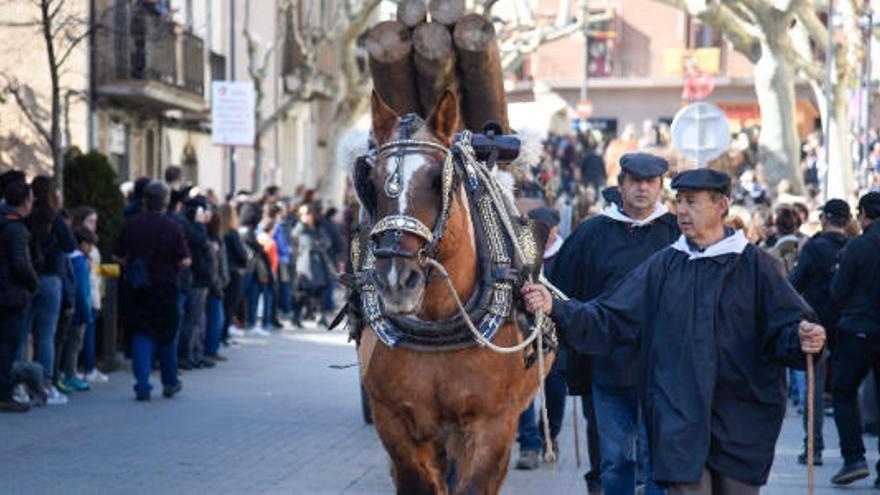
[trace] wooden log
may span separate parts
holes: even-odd
[[[427,115],[437,104],[446,89],[450,90],[460,97],[457,79],[455,73],[455,53],[453,47],[451,34],[446,26],[436,23],[425,23],[417,27],[413,32],[414,62],[420,106]]]
[[[412,42],[410,29],[398,21],[384,21],[374,26],[370,31],[367,42],[369,65],[374,87],[386,104],[400,116],[411,112],[421,114],[416,87],[416,82],[412,59]]]
[[[453,26],[461,19],[465,16],[466,8],[466,4],[465,0],[430,0],[428,9],[431,15],[432,22],[437,22],[447,26]]]
[[[481,132],[485,123],[489,121],[497,122],[505,134],[510,132],[499,50],[493,24],[478,14],[468,14],[456,24],[453,37],[456,52],[462,99],[461,106],[465,127],[476,132]]]
[[[414,28],[420,24],[426,22],[427,8],[426,0],[400,0],[397,9],[397,20],[410,28]]]

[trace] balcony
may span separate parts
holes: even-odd
[[[138,2],[130,2],[126,0],[98,0],[96,39],[96,86],[99,95],[117,100],[121,103],[159,111],[174,109],[198,113],[207,110],[204,96],[205,60],[203,39],[184,31],[181,26],[143,6]]]

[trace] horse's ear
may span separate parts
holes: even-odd
[[[397,123],[398,117],[394,111],[384,102],[375,89],[373,89],[371,99],[371,109],[373,136],[377,146],[381,146],[390,138]]]
[[[430,115],[427,119],[427,126],[433,135],[439,138],[448,145],[451,141],[451,138],[458,128],[459,114],[458,99],[452,91],[446,90],[435,107]]]

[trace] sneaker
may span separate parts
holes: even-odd
[[[264,330],[260,328],[254,328],[248,331],[247,335],[250,337],[266,337],[270,335],[269,333]]]
[[[90,372],[85,375],[84,379],[89,382],[94,383],[109,383],[109,376],[101,372],[96,368]]]
[[[90,391],[91,387],[88,382],[79,379],[75,377],[73,377],[62,380],[63,385],[76,391],[82,392],[85,391]]]
[[[182,390],[182,382],[178,382],[177,384],[169,386],[163,387],[163,397],[168,398],[172,398]]]
[[[823,464],[822,455],[821,451],[815,451],[813,455],[813,466],[822,466]],[[797,460],[799,464],[803,465],[807,465],[807,452],[805,451],[799,455]]]
[[[229,360],[226,356],[219,354],[214,354],[216,355],[211,355],[207,356],[207,358],[213,361],[218,362],[225,362]]]
[[[22,404],[30,404],[31,398],[23,384],[16,384],[13,390],[13,394],[12,398],[13,400]]]
[[[870,475],[870,472],[865,461],[861,460],[848,464],[846,464],[832,477],[831,482],[836,485],[846,485],[854,481],[866,478]]]
[[[197,366],[189,360],[190,359],[180,358],[178,361],[178,368],[182,370],[186,370],[188,371],[193,369]]]
[[[519,470],[533,470],[538,468],[539,464],[539,452],[532,450],[528,450],[524,451],[521,451],[518,459],[515,466]]]
[[[63,380],[58,380],[54,383],[54,387],[59,391],[65,395],[71,395],[75,390],[71,387],[66,384]]]
[[[243,337],[245,336],[245,332],[234,326],[230,326],[228,329],[228,334],[233,337]]]
[[[197,367],[202,368],[214,368],[216,365],[212,360],[208,359],[204,359],[196,363]]]
[[[60,405],[64,405],[68,403],[68,397],[60,392],[55,386],[49,385],[46,389],[47,398],[46,401],[47,405],[51,405],[53,406]]]
[[[26,403],[20,403],[10,398],[9,400],[0,400],[0,412],[6,412],[21,413],[26,412],[30,410],[30,406]]]
[[[151,397],[151,396],[150,392],[137,392],[136,395],[135,400],[139,402],[145,402],[150,401]]]

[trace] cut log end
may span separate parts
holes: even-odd
[[[469,14],[460,20],[456,25],[454,31],[454,38],[455,46],[459,49],[476,52],[484,51],[490,44],[495,43],[495,29],[491,22],[479,15],[475,14]]]
[[[367,49],[370,56],[377,61],[384,63],[391,63],[402,59],[411,55],[412,45],[411,34],[409,29],[403,23],[396,21],[384,21],[373,27],[370,31],[367,42]]]
[[[438,61],[446,60],[452,52],[452,37],[447,27],[437,23],[427,23],[421,25],[414,30],[413,35],[413,45],[416,52],[425,60]]]
[[[452,26],[465,16],[466,8],[466,0],[430,0],[428,9],[431,15],[432,21],[440,23],[447,26]]]
[[[427,9],[426,0],[399,0],[397,11],[397,20],[409,28],[413,28],[426,21]]]

